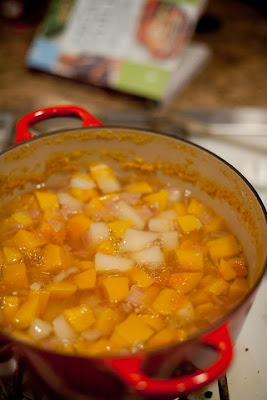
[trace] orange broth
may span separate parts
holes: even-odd
[[[240,301],[249,290],[248,267],[240,243],[228,228],[223,218],[190,193],[173,186],[138,180],[120,181],[109,166],[104,164],[92,164],[84,171],[70,175],[63,186],[57,189],[44,185],[15,199],[1,212],[0,221],[1,248],[0,253],[1,268],[0,291],[0,329],[19,339],[25,340],[47,349],[88,356],[129,353],[183,341],[223,316]]]

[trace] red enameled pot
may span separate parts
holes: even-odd
[[[76,106],[59,106],[39,110],[25,116],[18,122],[17,129],[16,145],[4,152],[0,157],[0,200],[2,205],[12,197],[31,189],[47,175],[47,171],[56,176],[67,166],[68,160],[80,164],[99,159],[110,164],[114,168],[121,172],[120,163],[130,161],[133,169],[143,159],[147,164],[156,166],[156,175],[162,179],[188,189],[223,215],[243,246],[250,268],[251,289],[239,305],[222,319],[185,342],[164,347],[153,351],[109,358],[87,358],[47,351],[14,339],[4,334],[0,334],[0,354],[2,361],[13,355],[23,375],[23,385],[27,394],[33,399],[69,399],[73,400],[100,399],[129,399],[147,397],[167,399],[185,395],[204,387],[222,375],[230,365],[233,355],[233,345],[244,322],[266,268],[266,253],[267,233],[266,212],[262,203],[254,189],[235,169],[214,154],[188,142],[157,133],[134,129],[104,127],[99,121],[86,111]],[[74,114],[82,119],[82,128],[60,131],[34,138],[29,131],[29,126],[44,119]],[[128,167],[123,173],[127,175],[134,172]]]

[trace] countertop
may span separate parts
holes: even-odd
[[[266,17],[257,10],[247,3],[236,0],[210,0],[204,12],[204,19],[194,36],[194,40],[205,43],[210,47],[211,57],[204,69],[174,98],[169,106],[171,111],[186,108],[214,108],[226,106],[238,106],[242,105],[267,106],[267,78],[266,74],[267,66],[267,25]],[[60,104],[74,104],[84,107],[97,115],[103,111],[122,109],[143,109],[155,107],[150,101],[76,82],[44,73],[27,69],[24,63],[24,58],[36,30],[36,26],[29,26],[25,29],[17,29],[6,23],[0,23],[0,109],[14,109],[20,114],[37,108]]]

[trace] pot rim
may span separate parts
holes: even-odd
[[[161,346],[154,349],[142,351],[141,350],[133,354],[129,353],[121,355],[115,353],[107,356],[88,356],[67,354],[59,351],[46,349],[42,348],[35,344],[24,341],[11,336],[7,333],[0,331],[0,334],[14,341],[46,353],[55,354],[69,358],[97,360],[119,359],[135,357],[141,355],[151,355],[177,346],[188,345],[218,328],[229,320],[247,301],[257,290],[267,270],[267,253],[262,267],[262,269],[257,278],[250,289],[240,302],[233,307],[228,313],[203,329],[197,332],[183,342],[173,343]],[[100,125],[102,126],[94,126],[60,129],[36,136],[30,139],[17,143],[1,152],[0,155],[1,156],[18,147],[27,145],[28,143],[58,134],[59,135],[80,131],[93,130],[118,130],[137,131],[169,138],[179,142],[179,141],[210,155],[232,170],[235,174],[239,176],[252,192],[261,208],[265,219],[265,223],[267,228],[267,211],[259,195],[256,190],[243,174],[227,161],[218,155],[196,143],[191,142],[190,140],[167,133],[163,133],[158,131],[141,128],[116,126]]]

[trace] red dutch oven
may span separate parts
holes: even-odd
[[[29,398],[42,399],[69,399],[73,400],[141,398],[146,397],[168,399],[180,396],[199,390],[218,378],[224,373],[230,364],[233,356],[233,346],[248,313],[266,268],[267,226],[265,209],[256,192],[241,174],[223,160],[200,147],[186,141],[153,132],[136,129],[106,127],[88,112],[76,106],[60,106],[38,110],[25,116],[18,122],[16,144],[0,155],[0,199],[2,206],[11,198],[33,188],[49,176],[57,176],[68,167],[70,161],[80,165],[100,159],[127,176],[138,166],[143,172],[145,178],[146,169],[139,166],[154,166],[157,176],[189,190],[223,215],[243,246],[250,268],[251,289],[239,305],[223,318],[184,342],[170,345],[152,351],[142,352],[125,356],[101,357],[83,357],[51,352],[17,340],[3,333],[0,336],[1,349],[0,354],[2,361],[12,356],[17,362],[23,377],[22,384]],[[60,131],[34,138],[28,129],[31,125],[45,119],[67,115],[76,115],[82,120],[82,128]],[[126,163],[129,167],[124,169],[120,166]]]

